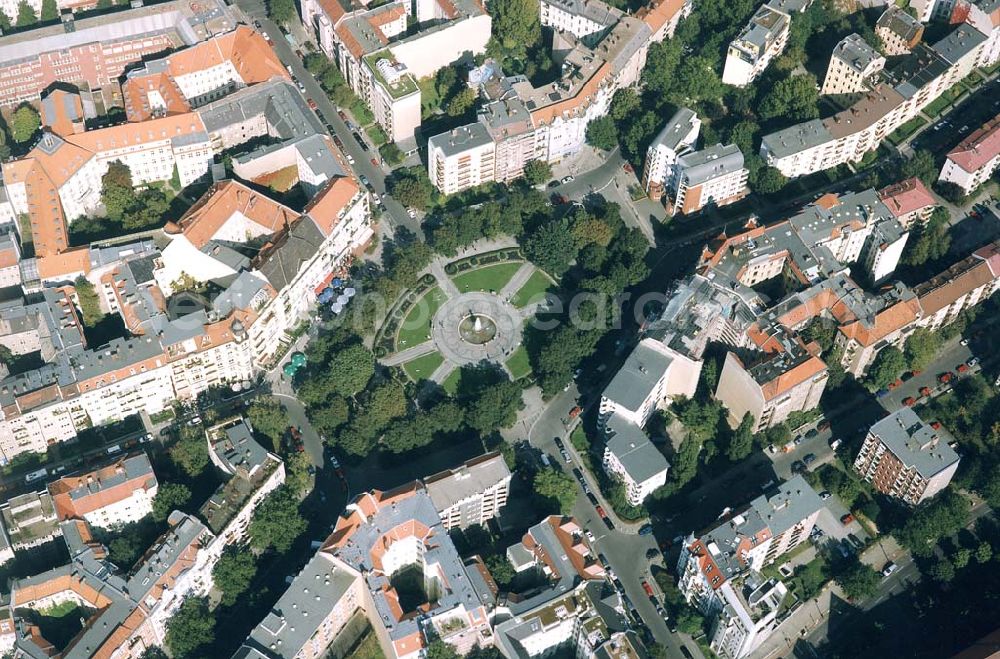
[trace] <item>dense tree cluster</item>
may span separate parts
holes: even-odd
[[[153,519],[158,522],[164,522],[174,510],[181,508],[189,502],[191,497],[191,491],[185,484],[166,482],[159,485],[157,493],[153,500],[152,509]]]
[[[902,258],[903,264],[911,266],[921,266],[927,263],[936,261],[942,258],[947,254],[951,244],[951,236],[949,231],[950,221],[949,211],[942,207],[937,207],[926,223],[915,231],[915,236],[911,237],[910,242]]]
[[[215,619],[209,612],[207,599],[188,597],[170,618],[167,624],[166,635],[166,644],[170,651],[172,657],[181,659],[201,657],[205,656],[203,652],[206,646],[210,645],[215,639]]]
[[[296,493],[285,484],[271,492],[255,511],[249,528],[250,544],[260,552],[272,548],[280,554],[286,553],[295,540],[306,528],[306,522],[299,510],[299,501]]]
[[[256,558],[253,553],[246,549],[230,547],[221,556],[212,571],[213,580],[215,587],[222,591],[221,604],[225,606],[232,606],[249,587],[256,573]]]
[[[573,478],[562,472],[550,467],[541,470],[536,473],[533,482],[534,492],[544,500],[548,502],[555,512],[566,515],[571,514],[578,492],[578,488]]]
[[[180,427],[178,440],[167,450],[172,462],[190,477],[195,477],[201,474],[210,462],[207,444],[203,430],[197,427],[185,425]]]
[[[159,225],[170,206],[165,193],[157,187],[148,187],[136,193],[135,187],[130,168],[119,161],[113,161],[102,178],[101,200],[105,207],[108,218],[126,230],[140,230]]]
[[[265,436],[269,442],[272,451],[279,452],[281,447],[281,439],[290,425],[289,417],[283,405],[273,398],[258,398],[251,403],[246,412],[246,417],[255,433]]]

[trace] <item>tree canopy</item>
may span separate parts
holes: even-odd
[[[25,0],[21,0],[18,5],[16,21],[16,27],[28,27],[38,22],[38,17],[30,4]]]
[[[221,603],[225,606],[232,606],[249,587],[256,573],[256,560],[254,555],[246,549],[231,547],[226,549],[213,569],[212,575],[215,586],[222,591]]]
[[[297,11],[294,0],[267,0],[267,9],[268,15],[274,22],[282,25],[286,24],[295,16]]]
[[[543,160],[538,159],[527,162],[524,167],[524,176],[526,181],[531,185],[538,185],[552,178],[552,170],[550,164]]]
[[[180,438],[168,450],[171,460],[183,471],[190,476],[198,476],[208,465],[210,461],[207,444],[203,431],[198,427],[185,426],[180,427]]]
[[[908,366],[912,370],[923,370],[933,361],[942,343],[941,335],[926,328],[919,328],[905,340],[904,352]]]
[[[31,140],[40,128],[41,124],[39,113],[31,106],[26,104],[19,107],[14,113],[10,122],[10,128],[11,136],[15,142],[23,144]],[[21,5],[31,11],[30,6],[22,0]]]
[[[299,512],[299,502],[295,493],[285,485],[270,493],[255,511],[249,529],[251,544],[254,548],[263,551],[273,547],[277,553],[285,553],[296,539],[306,528],[306,521]]]
[[[879,390],[887,388],[889,384],[897,380],[907,367],[907,361],[902,351],[894,346],[889,346],[878,353],[867,374],[868,380],[872,389]]]
[[[189,597],[183,601],[181,605],[167,622],[166,637],[166,643],[173,657],[183,659],[203,656],[202,650],[215,640],[215,619],[209,611],[206,599]]]
[[[864,600],[870,597],[876,592],[881,580],[880,574],[868,565],[856,560],[836,577],[837,583],[842,587],[846,595],[852,600]]]
[[[152,509],[153,519],[159,522],[165,521],[174,510],[181,508],[187,504],[191,497],[191,493],[188,487],[182,484],[169,482],[159,484],[157,493],[153,500]]]
[[[570,514],[577,497],[578,491],[577,486],[573,478],[553,468],[546,468],[537,472],[533,480],[534,490],[538,495],[552,501],[560,514]]]
[[[290,425],[290,421],[286,409],[276,400],[272,398],[258,398],[253,401],[246,411],[247,418],[254,431],[268,438],[274,451],[279,451],[282,437]]]

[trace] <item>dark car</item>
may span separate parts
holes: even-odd
[[[614,530],[614,527],[615,528],[613,523],[609,517],[604,517],[603,520],[606,526],[609,530]]]
[[[802,459],[805,465],[809,465],[813,463],[816,459],[816,456],[812,453],[810,453],[806,455]]]
[[[606,557],[605,557],[603,553],[598,553],[598,559],[604,568],[608,568],[609,564]]]
[[[653,528],[651,524],[644,524],[638,531],[638,535],[649,535],[653,533]]]
[[[694,659],[693,656],[689,650],[684,645],[680,645],[679,648],[681,653],[685,658],[686,659]]]
[[[805,435],[808,438],[812,438],[818,435],[818,431],[814,428],[806,432]]]
[[[576,479],[581,483],[584,483],[584,477],[582,473],[579,468],[574,468],[573,470],[573,474]]]
[[[559,449],[562,450],[565,446],[562,440],[558,437],[554,437],[554,442]]]
[[[654,560],[659,557],[660,553],[656,548],[651,548],[647,550],[646,555],[647,560]]]
[[[599,505],[598,504],[598,500],[595,495],[591,492],[587,492],[587,497],[591,504],[595,506]]]
[[[796,474],[803,473],[807,471],[807,467],[805,463],[801,460],[797,460],[792,463],[791,468],[792,473]]]

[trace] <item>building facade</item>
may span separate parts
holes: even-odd
[[[1000,166],[1000,115],[997,115],[962,141],[957,147],[948,153],[940,174],[938,180],[956,185],[966,195],[970,195],[989,179]]]
[[[843,94],[863,92],[871,88],[873,78],[884,69],[885,59],[858,34],[852,33],[840,41],[834,49],[829,62],[820,94]]]
[[[502,455],[494,452],[470,460],[457,467],[422,479],[424,488],[434,504],[446,530],[464,529],[474,525],[485,525],[491,520],[498,517],[505,507],[510,487],[511,473]]]
[[[854,462],[854,469],[880,493],[914,506],[936,495],[949,484],[958,467],[959,457],[949,444],[950,435],[925,423],[910,407],[903,407],[871,427]]]

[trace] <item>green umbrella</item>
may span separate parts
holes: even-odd
[[[292,355],[291,359],[291,363],[295,365],[296,368],[303,366],[306,363],[307,359],[305,354],[301,352],[297,352]]]
[[[289,362],[285,364],[283,370],[284,374],[289,377],[293,377],[297,369],[293,362]]]

